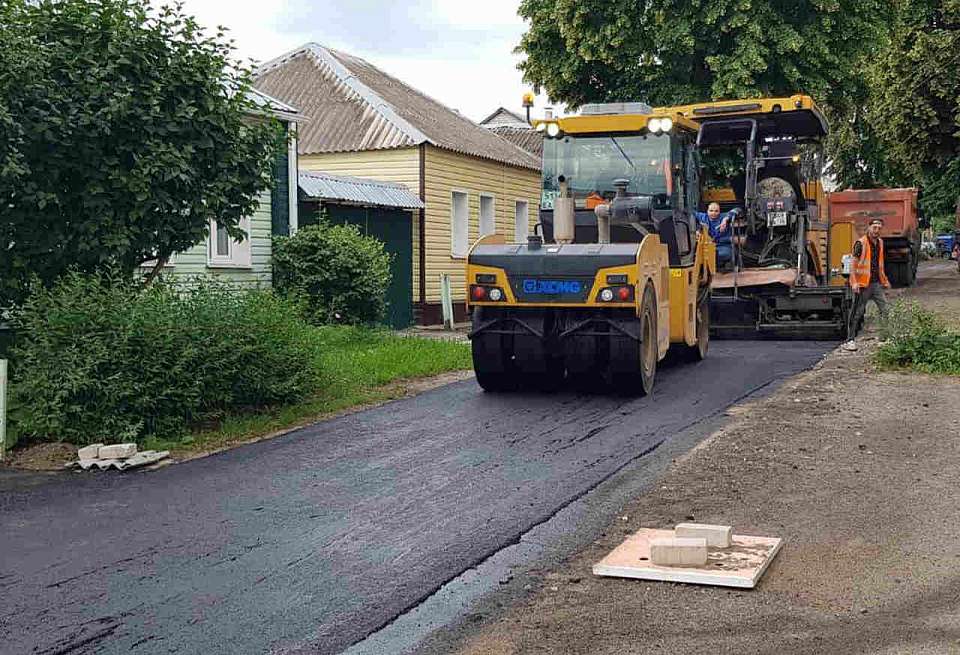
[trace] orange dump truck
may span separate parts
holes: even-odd
[[[838,228],[848,223],[852,228],[851,238],[855,240],[864,234],[870,221],[875,218],[880,218],[884,221],[881,233],[885,248],[885,271],[892,285],[896,287],[912,286],[915,282],[921,242],[920,225],[918,214],[918,190],[914,188],[847,190],[829,194],[830,224]],[[830,248],[838,254],[851,252],[852,246],[833,242]]]

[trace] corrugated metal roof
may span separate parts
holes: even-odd
[[[509,126],[494,126],[488,128],[502,138],[508,140],[537,158],[538,160],[542,160],[543,146],[543,134],[531,128],[527,127],[526,128]]]
[[[368,206],[393,207],[407,209],[421,209],[425,206],[418,196],[400,184],[370,179],[333,175],[322,172],[300,170],[298,178],[298,186],[307,198],[321,200],[338,200]]]
[[[299,108],[301,114],[309,119],[297,135],[300,154],[361,151],[415,146],[424,143],[465,154],[531,169],[540,169],[539,161],[525,151],[359,58],[311,43],[263,65],[257,72],[256,87]]]

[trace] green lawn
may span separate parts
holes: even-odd
[[[411,337],[401,337],[386,330],[337,326],[315,328],[317,359],[322,379],[321,390],[313,396],[297,404],[228,416],[218,427],[197,431],[185,440],[173,441],[150,439],[144,445],[144,449],[169,450],[181,455],[212,450],[306,423],[354,406],[396,398],[404,394],[403,386],[398,381],[471,368],[470,344]]]

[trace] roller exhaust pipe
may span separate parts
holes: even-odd
[[[558,176],[559,194],[554,200],[554,241],[559,244],[569,244],[574,242],[575,234],[575,211],[574,200],[570,193],[568,183],[564,175]]]

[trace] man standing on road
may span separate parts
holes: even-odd
[[[883,223],[882,219],[875,218],[870,221],[866,234],[855,243],[853,249],[853,269],[848,281],[854,293],[854,303],[848,326],[848,341],[844,345],[844,349],[852,351],[858,349],[854,340],[857,329],[864,315],[867,302],[874,300],[882,317],[886,317],[887,307],[884,289],[891,286],[884,270],[884,251],[883,242],[879,236]]]
[[[707,228],[710,236],[716,244],[717,261],[718,265],[732,260],[731,232],[729,215],[721,216],[720,204],[713,202],[709,204],[707,212],[697,212],[698,222]]]

